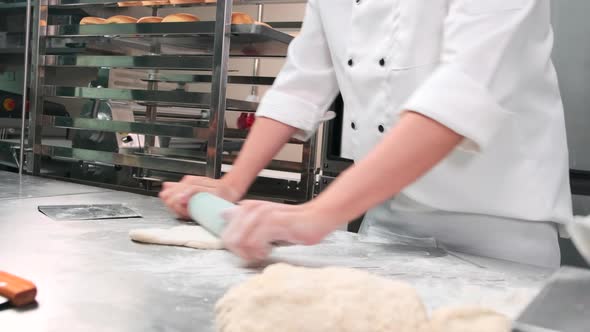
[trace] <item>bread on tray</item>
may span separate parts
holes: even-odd
[[[245,13],[239,12],[233,12],[231,20],[232,24],[254,24],[255,20],[252,17]]]
[[[120,7],[127,7],[142,6],[142,2],[140,1],[120,1],[122,2],[117,2],[117,6]]]
[[[162,22],[163,18],[162,17],[152,16],[146,16],[148,17],[143,17],[138,20],[137,23],[158,23]]]
[[[106,22],[107,21],[103,18],[98,17],[94,17],[89,16],[89,17],[83,17],[79,23],[81,25],[100,24],[105,24]]]
[[[170,4],[175,5],[191,4],[200,3],[204,3],[207,1],[203,0],[170,0]]]
[[[170,4],[169,0],[153,0],[149,1],[141,1],[143,7],[144,6],[151,6],[166,5]]]
[[[133,17],[129,16],[121,15],[116,15],[106,19],[105,23],[108,24],[120,24],[137,23],[137,19]]]
[[[193,22],[200,21],[200,19],[196,16],[191,14],[183,13],[175,13],[177,14],[172,14],[165,17],[162,21],[162,23],[179,22]]]

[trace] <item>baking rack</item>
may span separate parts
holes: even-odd
[[[227,111],[251,113],[257,109],[257,102],[227,98],[227,84],[272,85],[274,77],[234,75],[229,67],[230,58],[285,58],[292,35],[260,24],[240,25],[230,24],[233,5],[259,5],[259,15],[263,4],[305,3],[301,0],[220,1],[213,3],[150,6],[152,17],[168,8],[215,7],[215,21],[164,23],[78,25],[80,17],[66,15],[69,10],[86,11],[94,13],[125,14],[126,8],[117,6],[117,2],[96,0],[41,0],[40,5],[34,8],[33,23],[30,130],[28,137],[27,169],[34,174],[123,189],[157,192],[162,181],[175,180],[186,174],[199,175],[217,178],[230,168],[248,131],[227,127],[225,117]],[[307,142],[291,140],[290,144],[301,145],[301,162],[274,160],[252,186],[252,195],[296,202],[308,200],[313,195],[316,143],[315,137]],[[58,116],[46,114],[41,106],[46,99],[72,101],[94,105],[89,115]],[[140,81],[146,88],[109,87],[109,75],[113,69],[145,70],[146,74]],[[104,104],[112,105],[124,104],[133,109],[133,119],[110,119],[107,113],[100,113]],[[72,131],[66,143],[44,140],[44,131],[58,128]],[[74,142],[79,137],[108,137],[117,137],[114,142],[81,145]],[[73,71],[84,70],[97,72],[93,80],[82,80],[76,75],[58,75],[54,73],[69,69]],[[46,27],[34,23],[47,19],[48,10],[64,12],[62,20],[49,21]],[[209,92],[188,91],[184,86],[195,83],[211,83]],[[144,138],[134,146],[122,145],[118,140],[133,140],[138,134]],[[50,53],[46,50],[59,48],[83,50],[75,53]],[[283,22],[282,27],[291,28],[301,26],[297,22]],[[160,89],[165,84],[177,85],[177,89]],[[171,107],[183,112],[167,112]]]

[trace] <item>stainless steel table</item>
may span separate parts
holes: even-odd
[[[149,197],[34,178],[25,177],[21,189],[16,189],[15,175],[0,172],[0,187],[11,193],[1,197],[0,204],[0,269],[29,278],[38,285],[38,305],[23,310],[9,309],[0,311],[0,331],[213,331],[213,304],[231,286],[258,272],[241,266],[239,260],[226,251],[203,251],[185,248],[138,244],[129,240],[128,230],[146,227],[171,227],[182,223],[173,218],[157,198]],[[289,262],[309,266],[337,265],[365,269],[377,274],[409,281],[415,286],[430,309],[444,305],[465,304],[486,305],[514,317],[536,293],[551,271],[503,262],[451,254],[443,257],[427,257],[424,252],[402,250],[398,247],[361,242],[351,234],[342,232],[334,235],[318,246],[281,248],[275,251],[271,260]],[[37,211],[37,205],[68,204],[104,204],[124,203],[143,214],[143,219],[54,222]]]
[[[20,177],[17,173],[6,172],[0,171],[0,200],[12,200],[20,198],[34,198],[60,196],[66,196],[84,194],[105,192],[109,192],[110,190],[102,188],[87,186],[64,182],[56,181],[44,178],[27,176]]]

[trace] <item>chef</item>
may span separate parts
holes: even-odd
[[[225,218],[230,222],[223,235],[226,247],[247,260],[262,259],[269,254],[272,242],[279,240],[308,245],[316,244],[337,228],[366,213],[360,232],[368,237],[391,242],[414,240],[426,241],[458,252],[553,268],[560,266],[558,226],[573,219],[568,174],[568,157],[563,110],[556,73],[550,57],[553,44],[549,0],[309,0],[301,33],[290,45],[285,66],[263,99],[257,112],[257,119],[231,172],[218,180],[199,177],[185,177],[180,183],[166,183],[160,197],[178,216],[187,217],[186,202],[195,193],[207,191],[238,203],[257,175],[290,138],[308,139],[329,116],[326,110],[340,91],[345,102],[342,154],[356,162],[313,201],[296,206],[259,201],[241,201],[238,207],[226,213]]]

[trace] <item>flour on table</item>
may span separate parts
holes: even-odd
[[[216,303],[216,325],[218,331],[225,332],[318,331],[350,332],[371,331],[422,332],[428,325],[426,311],[416,291],[408,284],[373,275],[360,270],[332,267],[315,269],[311,268],[296,267],[281,263],[267,267],[262,273],[231,289]]]
[[[188,247],[198,249],[223,249],[223,245],[220,239],[216,237],[200,226],[188,226],[184,225],[166,229],[155,228],[131,230],[129,233],[131,239],[134,241],[145,243]]]
[[[500,314],[483,308],[473,307],[458,307],[456,308],[445,308],[436,310],[432,315],[431,320],[431,332],[471,332],[475,331],[480,332],[511,332],[511,322],[504,316]]]

